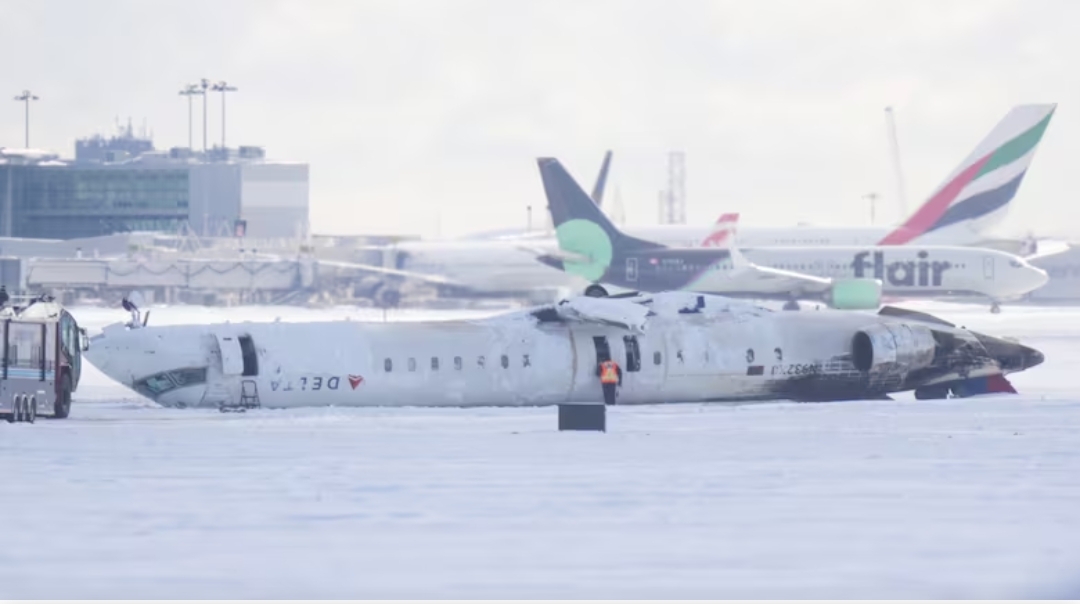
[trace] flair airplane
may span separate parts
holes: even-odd
[[[819,299],[838,309],[868,309],[880,307],[882,294],[897,298],[981,297],[992,301],[992,312],[1000,312],[999,302],[1014,299],[1047,283],[1048,275],[1020,258],[995,250],[950,246],[895,245],[891,246],[765,247],[739,250],[737,245],[720,248],[673,248],[624,234],[603,215],[556,159],[540,158],[538,164],[561,251],[537,256],[540,262],[591,281],[585,295],[601,297],[609,294],[604,284],[635,291],[655,292],[681,290],[748,298],[788,300],[787,309],[796,309],[798,299]]]
[[[925,314],[888,307],[876,315],[826,310],[802,313],[775,312],[733,299],[677,292],[621,298],[580,297],[478,320],[403,322],[283,322],[150,326],[138,320],[110,325],[92,339],[86,358],[106,375],[165,406],[232,409],[316,406],[529,406],[604,401],[595,370],[599,362],[613,357],[623,368],[623,383],[618,402],[629,404],[763,400],[830,401],[879,398],[913,389],[917,398],[940,398],[997,392],[1015,392],[1005,376],[1043,363],[1042,353],[1016,342],[973,332]]]

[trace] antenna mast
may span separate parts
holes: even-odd
[[[900,220],[903,220],[907,215],[907,202],[903,174],[900,159],[900,155],[893,108],[889,105],[885,110],[893,168],[896,182],[897,191],[900,214]]]
[[[668,158],[668,188],[660,193],[660,224],[685,224],[685,154],[680,151],[671,151]]]
[[[611,209],[611,218],[614,223],[621,226],[625,224],[625,211],[621,197],[620,189],[616,185],[614,193],[614,197]]]

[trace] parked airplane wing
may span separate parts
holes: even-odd
[[[351,269],[363,272],[368,272],[386,275],[390,275],[436,285],[446,285],[450,286],[467,287],[463,283],[453,280],[441,275],[435,275],[402,270],[374,265],[359,263],[341,261],[325,260],[318,260],[319,264],[329,266]]]
[[[1043,240],[1035,242],[1033,253],[1023,256],[1024,260],[1030,262],[1038,259],[1061,254],[1070,250],[1072,246],[1067,241]]]
[[[585,262],[590,261],[586,256],[562,250],[548,250],[518,245],[515,249],[528,253],[538,260],[546,264],[550,264],[552,260],[578,262]]]
[[[828,291],[833,286],[833,280],[829,278],[819,277],[807,274],[757,265],[751,265],[755,273],[755,282],[760,285],[773,284],[770,289],[777,291],[783,291],[809,293],[822,293]]]
[[[707,239],[702,243],[702,247],[714,247],[728,249],[733,269],[731,274],[734,279],[752,272],[754,282],[760,284],[772,284],[768,289],[794,292],[799,291],[806,293],[822,293],[832,286],[833,280],[797,272],[760,266],[749,261],[742,253],[739,247],[737,234],[739,217],[739,213],[725,213],[719,217],[713,231]]]

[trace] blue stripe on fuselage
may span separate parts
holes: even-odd
[[[719,263],[730,260],[730,251],[715,249],[668,249],[616,253],[615,257],[605,273],[603,281],[619,287],[650,292],[656,292],[687,289],[698,282]],[[637,259],[637,279],[628,279],[627,259]],[[651,263],[654,258],[657,262]]]

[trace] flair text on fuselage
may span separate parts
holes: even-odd
[[[941,287],[944,273],[953,267],[952,263],[945,261],[927,261],[929,254],[925,251],[920,251],[916,254],[920,261],[896,261],[885,264],[883,251],[872,252],[866,251],[854,254],[852,268],[854,278],[875,278],[895,287]]]

